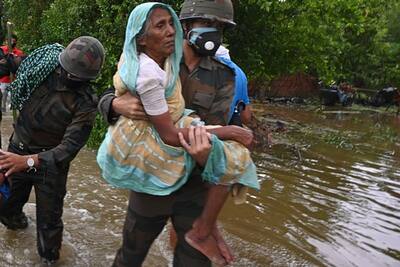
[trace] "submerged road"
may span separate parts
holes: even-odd
[[[380,114],[372,111],[350,112],[346,110],[320,110],[295,106],[267,106],[254,104],[255,113],[267,123],[273,125],[278,121],[285,124],[287,131],[273,134],[274,143],[271,148],[253,152],[262,188],[260,192],[251,191],[246,204],[237,207],[229,199],[220,217],[220,222],[227,240],[236,255],[236,261],[232,266],[375,266],[400,266],[400,121],[391,113]],[[101,177],[95,161],[95,151],[83,149],[72,163],[69,178],[63,218],[65,225],[64,239],[60,261],[56,266],[111,266],[115,253],[121,242],[121,233],[127,202],[128,192],[110,187]],[[36,251],[35,212],[34,193],[24,209],[29,218],[29,226],[26,230],[13,232],[0,225],[0,266],[42,266]],[[172,253],[169,247],[167,231],[164,231],[156,241],[146,261],[145,266],[171,266]],[[12,118],[7,112],[1,126],[3,142],[7,140],[12,130]]]

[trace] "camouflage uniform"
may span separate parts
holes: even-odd
[[[228,125],[230,106],[233,100],[234,90],[234,75],[230,68],[210,57],[202,57],[198,67],[190,73],[186,65],[183,62],[180,67],[180,77],[182,84],[182,93],[185,100],[186,108],[195,110],[196,112],[206,124],[215,125]]]
[[[210,260],[201,253],[186,243],[183,236],[192,226],[194,220],[200,216],[205,202],[206,194],[208,189],[207,184],[202,181],[201,172],[197,167],[193,172],[188,182],[177,191],[167,196],[157,196],[131,191],[123,233],[123,245],[117,253],[113,266],[140,266],[144,260],[152,243],[162,230],[170,217],[178,236],[178,241],[174,256],[174,266],[187,266],[196,267],[211,266]],[[192,109],[208,124],[227,125],[230,107],[234,92],[234,75],[230,68],[210,57],[202,57],[198,66],[191,73],[183,61],[180,67],[180,76],[182,84],[182,92],[185,99],[186,107]],[[108,90],[102,96],[99,103],[99,110],[107,121],[112,124],[117,120],[118,116],[111,109],[111,103],[114,96],[112,90]]]
[[[50,260],[57,260],[59,256],[59,250],[61,246],[63,226],[61,218],[63,210],[63,200],[66,193],[66,183],[70,162],[84,145],[90,134],[96,113],[97,98],[87,83],[83,83],[78,87],[68,87],[64,85],[60,74],[55,70],[33,93],[27,103],[21,111],[15,126],[14,132],[10,140],[9,151],[21,155],[38,154],[40,165],[36,171],[21,172],[11,175],[11,196],[4,206],[1,213],[5,217],[17,216],[22,213],[23,206],[28,200],[33,185],[35,187],[37,210],[37,245],[40,256]]]

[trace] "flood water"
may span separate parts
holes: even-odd
[[[254,106],[257,115],[273,128],[277,121],[284,123],[286,131],[273,133],[273,145],[267,149],[261,149],[253,153],[262,187],[261,192],[251,191],[246,204],[236,206],[231,201],[227,202],[220,216],[220,222],[227,240],[236,255],[236,262],[230,266],[400,266],[400,120],[392,111],[380,112],[373,110],[351,111],[340,108],[324,110],[318,107],[268,106],[260,104]],[[64,239],[60,261],[56,266],[110,266],[121,241],[121,233],[128,196],[127,192],[111,188],[101,178],[95,160],[95,151],[83,149],[72,163],[70,174],[63,218],[65,225]],[[13,232],[0,225],[0,266],[41,266],[36,250],[34,194],[24,209],[30,220],[27,230]],[[167,240],[167,231],[164,231],[154,244],[144,266],[170,266],[172,256]],[[2,129],[3,141],[10,132],[11,116],[3,118]]]

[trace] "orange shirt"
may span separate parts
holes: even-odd
[[[20,56],[24,55],[24,52],[16,47],[14,47],[12,51],[12,54],[16,56]],[[8,75],[6,76],[0,77],[0,83],[10,83],[11,81],[9,76]],[[4,54],[8,54],[8,46],[6,45],[2,45],[4,46],[0,46],[0,49],[2,49],[4,53]]]

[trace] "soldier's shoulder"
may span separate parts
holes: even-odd
[[[86,102],[92,103],[96,105],[98,101],[98,97],[94,90],[92,85],[88,84],[86,84],[82,86],[81,90],[78,90],[79,94],[84,98],[82,99],[85,103]]]
[[[92,102],[93,101],[96,105],[98,101],[98,97],[93,87],[91,86],[89,86],[87,92],[88,96]]]
[[[218,68],[225,70],[230,73],[234,74],[234,71],[232,69],[225,61],[221,60],[221,58],[217,57],[213,56],[215,57],[210,57],[210,62],[211,60],[212,64]]]
[[[214,57],[209,57],[209,61],[211,66],[212,66],[212,69],[218,73],[218,76],[223,77],[224,77],[224,80],[234,80],[235,74],[234,70],[224,62],[219,59],[220,58]]]

